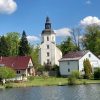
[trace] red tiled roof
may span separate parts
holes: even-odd
[[[82,51],[70,52],[64,55],[63,58],[77,58],[82,57],[88,52],[89,52],[87,49],[86,51]]]
[[[28,66],[29,60],[32,58],[28,56],[17,56],[15,57],[0,57],[0,63],[1,65],[4,64],[4,66],[10,67],[14,69],[21,69],[19,70],[23,69],[22,70],[27,68]]]

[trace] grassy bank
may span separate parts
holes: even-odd
[[[41,77],[36,77],[34,78],[33,78],[25,82],[21,82],[15,83],[11,82],[13,83],[8,83],[4,86],[1,86],[0,84],[0,88],[7,87],[5,88],[18,87],[24,87],[37,86],[54,86],[63,85],[67,85],[68,83],[68,79],[66,78],[61,78],[51,77],[47,78]],[[76,82],[76,84],[98,84],[99,83],[100,85],[100,80],[91,80],[81,79],[77,79]]]

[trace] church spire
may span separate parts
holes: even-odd
[[[49,17],[46,17],[45,29],[51,29],[51,23]]]

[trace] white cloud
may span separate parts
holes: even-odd
[[[13,0],[0,0],[0,13],[9,14],[10,14],[16,11],[17,7],[17,5],[15,1]]]
[[[35,41],[39,41],[39,38],[37,36],[31,35],[33,36],[30,35],[28,36],[27,37],[28,41],[31,42]]]
[[[84,18],[84,19],[80,21],[80,23],[82,26],[95,25],[100,25],[100,19],[99,18],[94,16],[95,17],[91,16],[88,16]]]
[[[54,30],[54,31],[56,34],[56,36],[71,36],[71,29],[67,28],[60,28],[62,29]]]
[[[89,5],[93,2],[91,0],[87,0],[86,3],[87,4]]]

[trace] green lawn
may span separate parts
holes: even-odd
[[[4,86],[9,87],[24,87],[37,86],[48,86],[61,85],[67,85],[68,83],[68,78],[63,78],[49,77],[48,78],[42,77],[36,77],[34,78],[33,78],[25,82],[21,82],[15,83],[11,82],[13,83],[8,83]],[[100,85],[100,80],[91,80],[81,79],[77,79],[76,84],[94,84],[99,83]],[[0,88],[3,88],[2,84],[1,86],[0,84]]]

